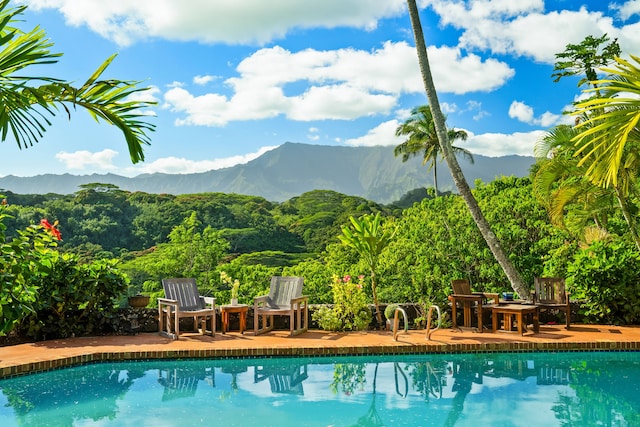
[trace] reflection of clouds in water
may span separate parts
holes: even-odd
[[[555,385],[570,378],[557,372],[568,372],[567,364],[573,360],[562,359],[557,366],[553,359],[531,360],[511,356],[507,359],[489,355],[485,358],[417,358],[422,367],[428,366],[436,368],[435,376],[441,380],[442,399],[419,393],[413,378],[426,378],[423,369],[421,377],[409,375],[417,364],[402,362],[377,364],[377,377],[375,361],[367,360],[363,390],[357,388],[350,394],[332,392],[334,363],[307,364],[307,375],[302,382],[304,394],[276,393],[268,379],[255,383],[253,365],[236,374],[237,390],[232,389],[232,374],[227,372],[231,365],[220,367],[219,362],[181,365],[167,361],[162,373],[177,367],[176,372],[199,377],[192,395],[173,394],[171,399],[166,400],[165,389],[158,381],[160,371],[153,369],[142,371],[115,370],[112,377],[123,383],[128,377],[134,381],[126,392],[115,399],[115,419],[82,417],[73,421],[76,426],[99,426],[116,424],[123,427],[205,425],[216,420],[225,420],[226,426],[242,420],[242,425],[272,425],[285,426],[291,418],[317,420],[323,425],[343,425],[374,413],[387,425],[398,424],[428,420],[429,425],[477,426],[491,420],[491,425],[522,426],[559,424],[554,411],[560,396],[577,397],[570,385]],[[103,405],[98,397],[65,410],[78,412],[79,407],[86,407],[86,413]],[[14,410],[10,407],[0,406],[0,425],[15,425],[15,419],[6,417]],[[52,413],[47,407],[38,414],[29,413],[30,421],[36,416],[45,417]],[[203,380],[216,364],[214,379]],[[0,405],[8,404],[7,398],[0,393]],[[353,358],[340,363],[354,364]],[[277,370],[283,365],[273,364]],[[404,395],[406,385],[409,391]]]

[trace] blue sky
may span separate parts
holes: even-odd
[[[109,172],[129,176],[145,173],[194,173],[244,163],[286,142],[349,146],[396,145],[402,142],[393,132],[415,106],[426,104],[405,0],[135,0],[15,0],[13,5],[28,4],[22,25],[25,30],[40,24],[54,44],[53,51],[65,53],[57,64],[32,71],[33,75],[50,75],[81,83],[111,54],[119,53],[104,77],[138,81],[151,88],[144,96],[157,102],[151,120],[156,126],[142,164],[131,164],[123,137],[113,126],[96,123],[84,110],[77,110],[69,120],[61,113],[40,143],[21,151],[11,139],[2,143],[0,175],[32,176],[47,173],[68,173],[78,175]],[[448,126],[466,130],[471,136],[463,145],[474,153],[492,156],[511,154],[532,155],[535,142],[550,127],[569,119],[561,114],[580,94],[576,78],[554,83],[551,78],[555,54],[563,51],[568,43],[579,43],[588,35],[617,37],[624,53],[640,54],[640,0],[609,2],[602,0],[431,0],[418,2],[434,79]]]

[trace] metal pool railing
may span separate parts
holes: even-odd
[[[436,305],[430,305],[427,316],[426,338],[430,340],[431,334],[439,329],[440,329],[442,322],[441,317],[441,313],[440,308]],[[400,319],[399,316],[401,313],[404,321],[404,332],[408,334],[408,318],[405,310],[401,307],[397,307],[394,312],[393,331],[393,338],[396,342],[398,339]],[[431,324],[433,316],[433,310],[435,309],[437,313],[437,326],[433,329],[431,329]]]

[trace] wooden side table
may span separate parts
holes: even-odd
[[[499,315],[503,315],[504,331],[512,332],[512,316],[516,317],[517,330],[522,336],[524,333],[524,316],[528,314],[533,314],[533,325],[535,333],[539,332],[539,312],[538,307],[534,305],[516,304],[505,304],[503,305],[497,305],[492,308],[492,314],[493,332],[498,331]]]
[[[457,321],[457,302],[463,302],[463,327],[470,328],[472,327],[472,311],[474,303],[477,305],[477,318],[478,326],[477,331],[482,334],[483,328],[482,321],[483,317],[482,310],[482,302],[485,297],[481,294],[470,295],[454,294],[450,296],[452,304],[452,323],[454,329],[458,328]]]
[[[239,330],[242,335],[246,329],[246,319],[249,306],[245,304],[237,304],[235,305],[223,305],[220,307],[221,311],[222,325],[222,331],[223,335],[229,328],[229,315],[232,313],[238,313],[239,319]]]

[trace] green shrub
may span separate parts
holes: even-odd
[[[605,243],[596,241],[587,248],[578,251],[573,261],[567,267],[567,283],[573,299],[580,299],[580,311],[586,321],[608,324],[636,324],[640,319],[640,297],[638,293],[638,286],[640,282],[640,254],[631,246],[622,242]]]
[[[314,321],[318,323],[319,327],[325,330],[339,331],[352,330],[366,330],[371,322],[371,311],[367,302],[367,297],[363,289],[363,281],[364,277],[360,275],[358,283],[352,282],[351,277],[347,276],[341,279],[337,276],[334,276],[332,287],[334,303],[332,307],[322,307],[312,315]]]
[[[107,333],[115,331],[115,323],[117,318],[118,302],[122,295],[126,293],[129,278],[118,270],[116,260],[100,260],[87,264],[81,264],[77,256],[72,254],[61,254],[55,251],[55,256],[51,257],[47,274],[42,276],[38,283],[38,298],[34,306],[35,311],[27,316],[20,326],[19,332],[32,339],[43,339]]]

